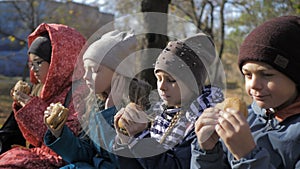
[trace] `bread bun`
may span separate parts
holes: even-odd
[[[119,119],[117,125],[118,123],[119,130],[121,133],[128,136],[129,135],[127,131],[124,127],[124,123],[123,125],[122,120]],[[130,102],[126,107],[124,110],[128,107],[134,108],[134,109],[138,110],[142,110],[142,108],[138,105],[136,103]],[[132,112],[130,111],[128,112],[126,113],[128,113]],[[123,120],[125,120],[124,118]]]
[[[67,118],[69,110],[63,106],[59,101],[58,103],[54,104],[53,103],[50,105],[53,105],[51,110],[50,111],[50,117],[49,115],[46,119],[47,124],[51,126],[54,129],[56,129],[59,124],[66,118]]]
[[[118,119],[118,123],[119,131],[123,134],[128,136],[128,132],[127,131],[124,127],[123,123],[119,120]]]
[[[14,87],[13,90],[12,96],[14,100],[17,100],[17,98],[15,98],[15,94],[14,93],[18,91],[22,92],[28,95],[30,94],[31,88],[29,84],[24,81],[20,80],[19,80]]]
[[[231,108],[237,110],[239,112],[240,112],[246,117],[248,116],[248,112],[247,107],[245,102],[240,99],[236,97],[229,97],[225,99],[222,103],[219,103],[214,107],[218,108],[222,110],[226,110],[227,108]]]

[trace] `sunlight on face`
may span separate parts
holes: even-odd
[[[100,65],[92,60],[88,59],[86,59],[85,61],[84,59],[84,64],[85,72],[84,77],[83,77],[86,82],[86,83],[90,89],[95,91],[96,94],[100,94],[104,92],[109,92],[111,84],[111,82],[114,72],[110,69],[105,66],[101,65]]]
[[[265,63],[261,62],[251,62],[253,61],[245,63],[242,68],[242,72],[245,78],[245,88],[247,92],[257,103],[261,108],[275,108],[287,102],[292,99],[294,99],[297,94],[296,84],[289,78],[269,65]]]
[[[155,74],[155,75],[157,79],[157,86],[158,92],[161,98],[167,106],[172,107],[170,106],[181,107],[181,103],[184,103],[189,100],[192,96],[193,95],[191,90],[185,85],[181,82],[174,79],[172,76],[165,72],[161,70],[158,70]]]

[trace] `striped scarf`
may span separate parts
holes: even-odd
[[[166,136],[164,142],[163,140],[162,146],[166,149],[171,149],[183,140],[183,139],[194,127],[194,123],[204,110],[205,109],[212,106],[215,106],[215,104],[223,101],[224,99],[223,94],[220,88],[210,86],[206,86],[203,90],[202,94],[195,100],[191,103],[190,107],[186,109],[179,108],[173,109],[175,108],[169,108],[165,105],[160,102],[153,107],[153,109],[157,115],[155,118],[151,128],[150,129],[150,133],[151,137],[156,139],[160,143],[162,138],[167,131],[175,114],[180,111],[184,111],[183,114],[177,122],[170,133]]]

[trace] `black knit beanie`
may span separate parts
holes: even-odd
[[[240,48],[238,62],[240,70],[242,70],[242,66],[248,61],[257,61],[264,62],[270,65],[275,69],[281,72],[287,76],[292,80],[298,85],[300,85],[300,78],[299,74],[300,68],[300,17],[296,16],[281,16],[283,17],[278,17],[265,22],[253,30],[245,39]]]
[[[214,44],[210,37],[203,33],[199,33],[195,35],[182,40],[169,42],[165,49],[161,53],[158,57],[155,64],[155,70],[153,71],[161,70],[165,71],[174,77],[178,78],[184,83],[193,91],[198,95],[201,91],[207,78],[207,68],[216,58],[216,54]]]
[[[36,38],[31,44],[28,50],[28,54],[30,54],[31,53],[36,55],[49,63],[51,62],[51,55],[52,49],[51,42],[48,35],[44,35]]]

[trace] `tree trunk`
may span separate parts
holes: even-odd
[[[222,0],[221,6],[220,9],[220,26],[221,32],[220,43],[219,58],[221,59],[224,47],[224,43],[225,29],[224,13],[225,3],[226,5],[227,0]]]
[[[222,0],[221,4],[220,5],[220,27],[221,31],[220,38],[220,47],[218,55],[219,59],[220,60],[221,60],[223,52],[225,40],[224,42],[225,30],[224,12],[225,5],[227,2],[227,0]],[[220,77],[219,71],[222,71],[218,68],[220,68],[220,62],[217,62],[216,64],[216,68],[214,78],[214,82],[218,82],[220,81],[221,83],[216,84],[223,87],[222,80],[218,80],[218,79],[222,79],[222,77]]]
[[[167,26],[168,20],[167,16],[168,12],[168,6],[170,2],[170,0],[143,0],[141,4],[141,11],[145,13],[144,15],[145,27],[147,31],[146,32],[144,43],[142,48],[147,49],[152,48],[159,49],[163,49],[166,45],[168,41],[167,32]],[[156,88],[156,79],[153,72],[153,68],[149,68],[151,69],[144,70],[140,73],[139,77],[142,79],[146,80],[154,87],[152,88]],[[141,61],[142,63],[140,64],[147,63],[154,63],[156,58],[157,57],[159,53],[155,53],[156,56],[150,56],[154,54],[153,53],[149,54],[146,53],[143,57]],[[155,17],[155,16],[159,16],[160,17]],[[151,13],[154,12],[156,13]]]

